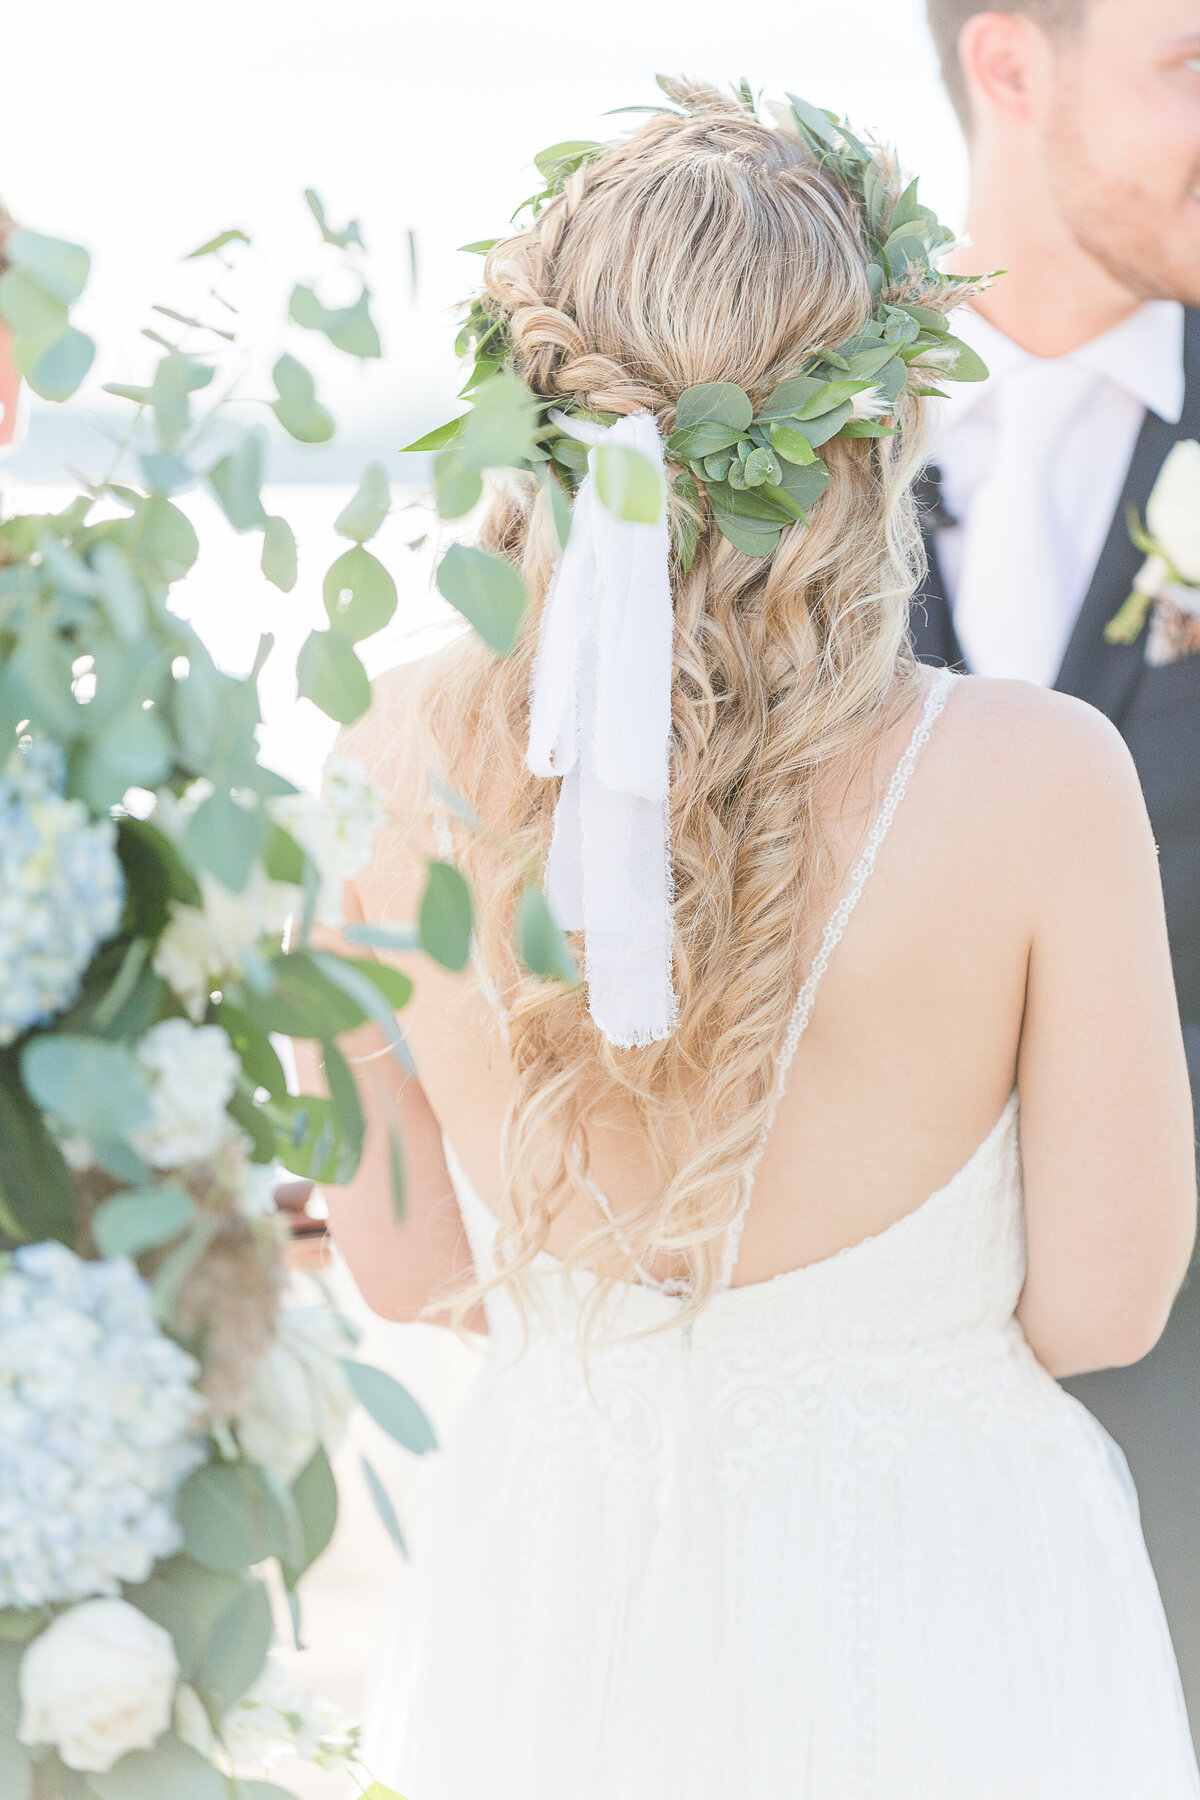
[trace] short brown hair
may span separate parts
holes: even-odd
[[[972,0],[927,0],[927,20],[940,61],[943,82],[965,130],[970,124],[969,100],[958,50],[958,42],[963,26],[981,12],[1019,13],[1050,31],[1059,31],[1077,26],[1089,0],[991,0],[990,4]]]

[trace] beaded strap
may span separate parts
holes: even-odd
[[[859,860],[852,869],[848,888],[825,928],[820,947],[798,995],[775,1065],[775,1081],[765,1121],[743,1180],[743,1191],[738,1212],[730,1227],[720,1285],[730,1287],[756,1177],[784,1096],[789,1072],[803,1034],[809,1024],[818,989],[876,863],[876,859],[909,784],[919,752],[929,738],[935,721],[942,711],[956,675],[944,668],[931,681],[924,706],[906,749],[894,773]]]

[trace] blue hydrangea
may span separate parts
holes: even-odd
[[[68,1006],[98,945],[114,934],[119,924],[124,898],[124,879],[116,851],[116,829],[111,819],[92,820],[83,802],[62,796],[64,768],[61,752],[53,745],[36,745],[14,758],[0,778],[0,1047]]]
[[[119,1593],[121,1583],[145,1580],[156,1560],[180,1549],[181,1534],[171,1508],[177,1488],[206,1455],[198,1427],[204,1407],[195,1385],[199,1364],[158,1328],[150,1288],[127,1258],[86,1262],[58,1242],[23,1247],[0,1262],[0,1605],[24,1608]]]

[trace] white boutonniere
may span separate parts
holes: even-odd
[[[1145,654],[1147,663],[1160,666],[1200,652],[1200,442],[1186,440],[1176,443],[1163,465],[1148,501],[1145,526],[1133,508],[1129,513],[1129,531],[1135,545],[1147,555],[1129,596],[1104,631],[1107,642],[1132,645],[1150,617]]]

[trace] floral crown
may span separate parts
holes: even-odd
[[[685,576],[696,553],[706,495],[715,527],[746,556],[769,557],[787,526],[806,517],[831,480],[820,448],[837,437],[881,439],[897,434],[903,397],[946,397],[938,382],[984,380],[988,370],[974,351],[951,334],[944,315],[990,280],[942,273],[934,259],[955,237],[917,197],[917,181],[903,184],[894,155],[866,145],[835,115],[788,94],[788,106],[775,109],[781,128],[796,136],[819,166],[829,171],[856,206],[869,252],[867,275],[874,309],[860,334],[834,348],[812,349],[799,372],[768,395],[757,412],[745,390],[726,380],[687,388],[680,394],[666,452],[675,465],[676,549]],[[617,416],[524,391],[536,414],[524,454],[515,464],[550,482],[553,507],[575,493],[588,470],[594,427],[612,424]],[[460,397],[493,408],[489,385],[498,374],[516,375],[506,311],[487,294],[474,299],[455,344],[459,356],[473,355],[473,369]],[[598,160],[613,146],[598,141],[558,144],[534,158],[547,186],[516,209],[536,216],[577,171]],[[472,436],[469,412],[419,439],[408,450],[440,452],[435,472],[440,498],[464,473],[455,444]],[[756,117],[755,98],[743,82],[735,92],[747,112]],[[463,247],[487,255],[500,238]],[[472,475],[467,490],[477,498],[478,484]]]

